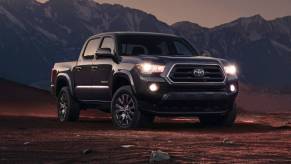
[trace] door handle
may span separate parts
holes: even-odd
[[[82,67],[75,67],[76,71],[81,71],[82,69]]]
[[[94,71],[98,69],[98,66],[92,66],[91,69],[94,70]]]

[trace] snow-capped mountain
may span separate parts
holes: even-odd
[[[284,88],[290,86],[291,82],[291,17],[278,18],[269,22],[260,16],[241,18],[232,22],[213,28],[206,28],[190,22],[178,22],[171,26],[159,20],[154,16],[139,10],[129,8],[119,5],[101,4],[97,3],[92,0],[51,0],[46,3],[39,3],[34,0],[0,0],[0,77],[37,87],[48,88],[50,75],[50,70],[54,62],[76,59],[83,43],[89,36],[97,33],[109,31],[144,31],[170,33],[174,33],[184,36],[194,44],[200,50],[205,49],[211,52],[213,56],[227,58],[235,61],[239,64],[242,75],[241,77],[244,81],[257,86],[276,88]]]

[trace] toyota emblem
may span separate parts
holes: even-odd
[[[193,73],[195,77],[203,77],[205,73],[204,69],[198,68],[196,69],[194,69]]]

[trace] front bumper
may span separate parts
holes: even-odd
[[[171,93],[166,93],[162,95],[161,101],[203,101],[207,100],[208,101],[225,100],[231,98],[233,95],[231,93],[223,92],[169,92]]]
[[[191,84],[172,84],[168,82],[165,78],[161,77],[149,77],[139,76],[134,78],[135,79],[134,83],[139,87],[135,87],[136,95],[139,102],[139,108],[144,111],[158,115],[184,115],[182,116],[190,115],[192,116],[208,114],[224,114],[231,109],[236,98],[238,93],[238,83],[237,79],[228,79],[222,84],[207,84],[203,85]],[[153,83],[159,85],[159,90],[155,92],[151,92],[149,89],[149,85]],[[236,91],[231,93],[229,85],[236,85]]]

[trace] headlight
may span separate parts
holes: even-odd
[[[141,72],[141,73],[146,74],[158,73],[162,73],[164,70],[165,66],[163,65],[159,65],[148,63],[141,63],[143,64],[138,64],[137,67]]]
[[[236,75],[237,73],[237,69],[235,65],[227,65],[229,66],[225,66],[224,69],[225,73],[231,75]]]

